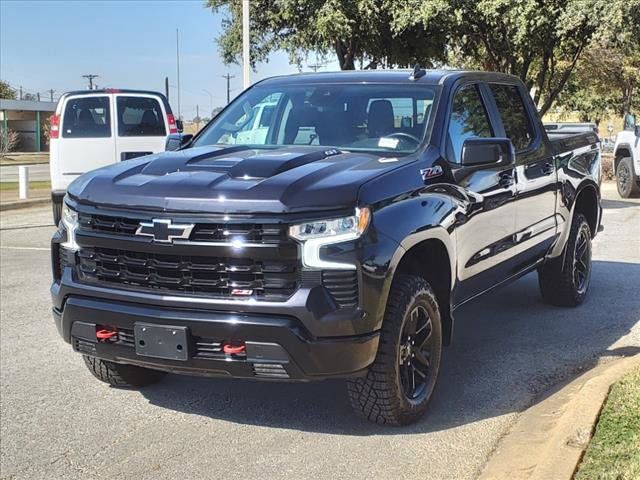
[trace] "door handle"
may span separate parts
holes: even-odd
[[[555,168],[554,169],[554,165],[552,162],[549,162],[545,163],[541,170],[543,174],[548,175],[554,172]]]
[[[500,174],[500,178],[498,183],[500,187],[507,188],[511,186],[515,183],[515,179],[512,173],[506,173],[506,172]]]

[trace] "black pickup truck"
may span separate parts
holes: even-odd
[[[405,424],[416,420],[426,409],[436,383],[443,347],[452,341],[455,309],[476,297],[536,269],[543,299],[556,305],[575,306],[584,301],[591,275],[591,241],[601,227],[600,151],[595,133],[556,136],[545,131],[523,84],[512,76],[487,72],[427,71],[417,68],[412,71],[368,71],[295,75],[266,79],[246,90],[195,136],[177,135],[167,139],[168,152],[137,158],[82,175],[69,187],[59,227],[52,240],[53,314],[60,335],[80,353],[94,376],[116,387],[144,386],[160,380],[165,373],[279,380],[346,379],[348,395],[355,410],[377,423]]]

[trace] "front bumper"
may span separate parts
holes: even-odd
[[[53,309],[53,315],[59,333],[78,352],[116,362],[132,364],[177,373],[197,375],[308,380],[354,375],[363,370],[374,360],[378,344],[378,333],[328,339],[311,339],[294,318],[283,316],[237,314],[187,309],[141,306],[130,303],[69,296],[62,310]],[[137,355],[133,337],[127,342],[102,342],[97,340],[94,332],[102,326],[116,327],[120,332],[131,332],[136,322],[187,327],[191,341],[187,361],[159,359]],[[196,340],[208,339],[207,346],[228,341],[242,341],[246,343],[246,355],[227,355],[220,351],[211,353],[211,347],[202,352]]]

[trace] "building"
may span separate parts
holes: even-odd
[[[55,112],[56,102],[0,99],[0,134],[5,135],[7,131],[11,130],[17,132],[19,136],[19,141],[13,151],[24,152],[33,152],[48,151],[48,147],[45,135],[46,128],[45,127],[50,116]]]

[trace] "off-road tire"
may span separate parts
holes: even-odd
[[[405,425],[416,421],[425,413],[434,390],[440,364],[442,348],[442,332],[440,312],[436,297],[430,285],[421,277],[405,275],[399,275],[394,281],[390,292],[380,335],[380,341],[376,358],[365,376],[348,380],[348,394],[350,402],[356,413],[373,422],[391,425]],[[409,316],[416,306],[426,309],[432,324],[432,332],[434,336],[435,353],[430,359],[429,368],[433,368],[428,384],[425,380],[425,396],[417,401],[408,398],[403,389],[400,374],[400,343],[404,326]]]
[[[563,254],[545,264],[538,269],[538,278],[540,290],[543,298],[546,302],[557,306],[574,307],[580,305],[584,300],[588,291],[591,269],[591,231],[584,214],[578,213],[574,217],[568,239]],[[578,239],[586,238],[587,242],[588,273],[585,284],[580,289],[574,273]]]
[[[638,184],[638,178],[634,173],[633,163],[631,157],[625,157],[620,160],[616,169],[616,184],[619,195],[623,198],[628,198],[640,196],[640,187]]]
[[[131,388],[142,387],[154,384],[160,381],[166,374],[165,372],[144,368],[132,365],[120,364],[89,356],[83,355],[84,362],[91,373],[99,380],[117,388]]]

